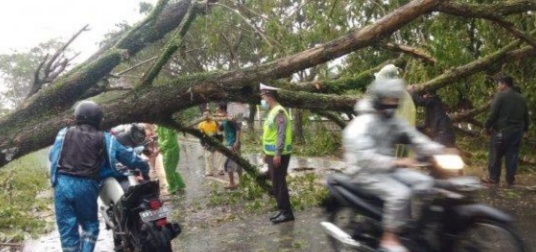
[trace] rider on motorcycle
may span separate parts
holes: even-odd
[[[408,250],[402,246],[397,234],[410,216],[410,199],[412,190],[425,190],[431,188],[433,181],[431,177],[405,168],[413,166],[417,163],[414,158],[395,158],[395,144],[408,144],[417,154],[428,156],[445,152],[445,147],[430,140],[405,121],[394,116],[397,108],[401,102],[405,89],[404,80],[395,78],[375,80],[370,86],[368,91],[369,97],[360,100],[356,106],[357,117],[353,119],[343,132],[343,142],[345,149],[345,156],[348,166],[348,171],[353,177],[355,184],[363,191],[379,197],[384,201],[383,225],[384,231],[379,245],[383,251],[404,252]]]

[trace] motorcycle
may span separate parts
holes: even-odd
[[[464,163],[458,155],[440,155],[431,157],[432,161],[423,166],[434,179],[433,189],[422,192],[413,192],[412,207],[421,211],[413,211],[411,220],[403,227],[398,235],[402,243],[411,252],[431,252],[498,251],[521,252],[526,251],[523,243],[513,225],[513,218],[497,209],[477,202],[474,196],[475,192],[482,188],[479,181],[471,177],[460,176],[459,171],[463,169]],[[333,174],[327,178],[326,184],[330,194],[324,204],[329,219],[321,224],[331,245],[337,251],[377,251],[382,232],[382,215],[383,201],[379,198],[366,193],[352,182],[350,177],[342,174]]]
[[[168,222],[167,218],[171,212],[171,208],[163,203],[160,199],[160,189],[158,180],[153,181],[140,179],[140,175],[139,171],[133,171],[119,164],[118,169],[124,175],[126,179],[119,179],[111,177],[104,180],[99,197],[99,209],[106,225],[106,229],[112,229],[115,251],[168,252],[172,251],[171,244],[171,240],[180,235],[181,229],[178,223]]]

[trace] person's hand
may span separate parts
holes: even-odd
[[[394,166],[397,167],[402,168],[413,167],[418,165],[418,162],[413,158],[400,158],[394,161]]]
[[[413,92],[415,89],[415,85],[408,85],[406,89],[407,89],[408,92]]]
[[[276,154],[273,158],[273,164],[274,168],[278,168],[280,166],[281,160],[281,156],[277,155]]]
[[[144,181],[145,180],[143,176],[141,175],[142,174],[138,175],[135,177],[137,182],[140,183]]]

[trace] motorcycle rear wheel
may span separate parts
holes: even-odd
[[[460,237],[455,243],[453,251],[462,252],[521,252],[527,251],[520,237],[514,227],[511,225],[490,220],[479,220],[472,223],[469,228],[460,235],[458,236]]]
[[[351,208],[341,207],[333,211],[329,216],[328,221],[335,225],[348,234],[353,237],[355,236],[357,232],[360,232],[358,229],[362,227],[370,227],[373,221],[368,217],[359,214]],[[350,248],[341,243],[340,241],[329,235],[328,236],[328,240],[335,252],[336,251],[342,252],[351,251],[372,252],[377,251],[373,248],[378,244],[367,244],[362,241],[358,239],[359,242],[363,243],[363,247],[358,249],[354,248]],[[366,232],[368,231],[361,231],[361,232],[360,235],[365,236],[371,240],[375,240],[374,235]]]
[[[151,225],[151,227],[147,229],[147,242],[144,242],[142,251],[145,252],[172,252],[172,248],[170,239],[165,234],[162,229],[161,231],[153,225]]]

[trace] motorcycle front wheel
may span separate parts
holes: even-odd
[[[523,242],[515,229],[512,225],[489,220],[480,220],[472,223],[469,228],[459,235],[457,240],[455,243],[453,251],[462,252],[521,252],[526,252]]]
[[[328,240],[334,250],[340,252],[345,251],[351,251],[372,252],[376,251],[375,247],[377,247],[377,237],[374,230],[375,226],[374,221],[368,217],[361,215],[351,208],[341,207],[336,209],[329,215],[328,220],[330,222],[355,239],[363,245],[359,248],[351,248],[349,247],[330,235],[328,235]]]

